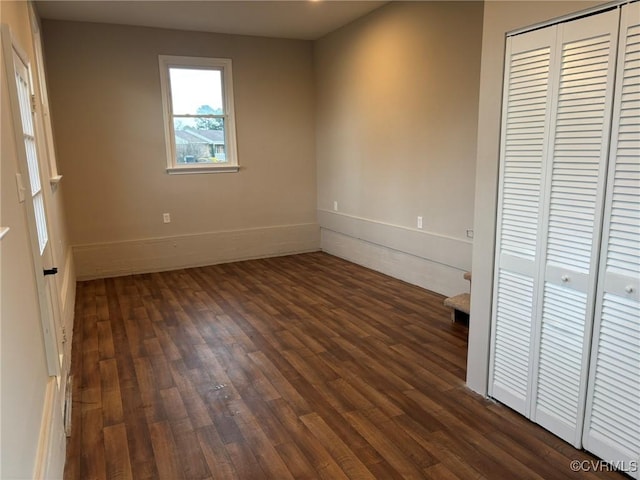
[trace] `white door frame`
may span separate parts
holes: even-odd
[[[16,81],[16,72],[14,64],[14,54],[22,61],[27,70],[30,88],[33,93],[32,79],[29,59],[13,37],[9,28],[6,24],[1,24],[0,31],[3,57],[7,79],[9,94],[8,101],[10,105],[18,159],[18,167],[19,173],[17,179],[20,201],[24,203],[32,253],[34,274],[37,288],[40,313],[48,372],[50,376],[60,376],[60,339],[56,327],[53,310],[55,306],[51,288],[43,272],[45,261],[50,269],[52,260],[51,252],[51,236],[48,230],[48,246],[41,256],[37,230],[35,209],[31,200],[31,184],[23,132],[21,112]],[[42,150],[39,138],[39,129],[35,118],[33,118],[37,149],[39,154]],[[43,182],[42,159],[38,158],[42,189],[46,191],[49,181]],[[45,212],[47,212],[48,195],[43,192],[43,200],[45,204]],[[25,193],[29,195],[29,200],[22,198]]]

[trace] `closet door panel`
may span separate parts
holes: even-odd
[[[549,133],[551,88],[550,68],[553,62],[552,50],[557,30],[556,26],[543,29],[524,36],[512,37],[507,40],[502,126],[499,204],[492,327],[492,343],[489,394],[528,417],[530,397],[531,361],[531,336],[533,320],[536,316],[535,283],[540,248],[541,204],[544,159],[547,155],[547,137]]]
[[[494,341],[492,383],[492,396],[522,414],[526,415],[526,402],[529,395],[530,359],[531,346],[530,342],[531,320],[531,313],[533,309],[533,279],[528,276],[502,269],[498,272],[497,295],[500,300],[496,307],[494,314],[496,325],[494,336]]]
[[[587,408],[583,440],[585,448],[607,460],[636,478],[640,477],[640,194],[640,5],[636,3],[622,7],[615,99],[601,260],[587,400]]]
[[[595,296],[597,266],[612,106],[619,12],[615,10],[558,26],[557,58],[555,67],[559,77],[551,115],[549,173],[544,194],[545,220],[542,237],[546,239],[542,256],[544,281],[538,300],[542,306],[541,317],[534,341],[537,355],[534,361],[534,375],[532,419],[575,446],[581,447],[592,314]]]

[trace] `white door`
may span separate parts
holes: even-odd
[[[611,11],[558,25],[556,64],[552,67],[557,73],[551,119],[545,191],[543,196],[544,214],[544,227],[541,234],[544,248],[541,257],[540,286],[536,303],[541,306],[535,332],[531,419],[577,447],[581,446],[591,333],[596,287],[606,172],[613,97],[619,10]]]
[[[24,201],[27,213],[37,286],[48,369],[50,375],[57,377],[60,373],[64,340],[60,325],[56,325],[52,304],[55,293],[54,286],[50,284],[50,274],[53,274],[54,268],[51,264],[52,258],[48,232],[42,176],[38,156],[38,146],[36,142],[36,130],[33,113],[31,77],[27,58],[14,43],[7,27],[2,26],[2,44],[7,74],[15,76],[15,82],[9,81],[10,97],[14,126],[17,139],[20,175],[18,179],[21,201]]]
[[[554,50],[557,28],[552,26],[526,34],[508,38],[506,51],[501,152],[499,202],[493,307],[489,394],[525,416],[529,416],[533,355],[532,341],[534,325],[538,316],[536,301],[537,295],[537,273],[540,262],[542,221],[541,206],[550,119],[553,80],[550,67],[554,64]]]
[[[490,395],[508,405],[577,447],[581,447],[588,370],[590,338],[595,297],[613,95],[619,11],[611,11],[511,37],[507,41],[501,152],[501,160],[490,379]]]
[[[636,478],[640,478],[640,3],[624,5],[622,10],[609,169],[598,288],[583,442],[585,448],[605,459]]]

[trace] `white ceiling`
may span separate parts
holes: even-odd
[[[322,0],[276,1],[266,0],[244,1],[195,1],[185,0],[163,1],[103,1],[84,0],[80,1],[39,0],[36,4],[41,18],[119,24],[200,31],[273,37],[315,40],[387,3],[387,1],[337,1]]]

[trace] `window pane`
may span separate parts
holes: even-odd
[[[26,72],[16,72],[16,80],[17,84],[19,105],[20,105],[21,117],[23,128],[23,132],[28,135],[34,135],[31,111],[31,101],[29,87],[25,78],[22,77],[20,73],[27,73]]]
[[[27,158],[27,164],[29,173],[31,188],[31,194],[34,195],[41,190],[40,176],[39,171],[39,166],[36,147],[35,138],[25,134],[24,139]]]
[[[169,70],[173,115],[223,114],[222,89],[222,71],[213,69],[200,69],[171,67]]]
[[[220,118],[174,118],[175,145],[176,147],[176,164],[193,164],[197,163],[222,164],[227,163],[226,152],[224,124],[224,120]]]

